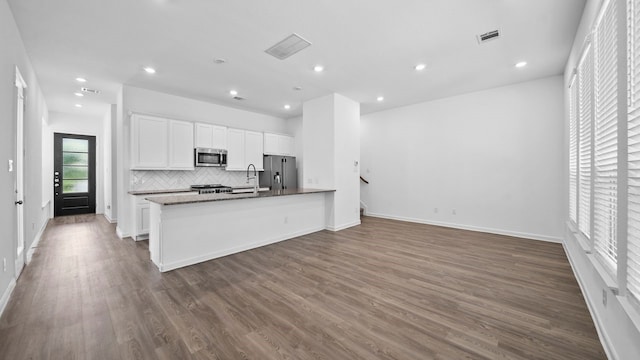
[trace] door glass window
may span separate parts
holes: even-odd
[[[63,149],[63,168],[62,185],[63,193],[77,193],[88,192],[89,178],[88,158],[89,144],[88,140],[81,139],[63,138],[62,151]]]

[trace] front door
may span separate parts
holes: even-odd
[[[95,213],[96,203],[95,136],[87,136],[70,134],[54,133],[54,216],[75,215],[80,214]]]

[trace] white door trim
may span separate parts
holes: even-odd
[[[15,79],[16,93],[16,145],[15,154],[16,158],[15,165],[15,185],[14,187],[15,193],[17,228],[17,233],[14,250],[15,257],[15,278],[18,278],[24,267],[26,260],[26,255],[24,237],[24,207],[23,203],[24,199],[24,108],[24,90],[27,86],[16,65],[15,71],[16,75]]]

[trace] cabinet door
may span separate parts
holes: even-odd
[[[278,137],[279,143],[278,141],[279,146],[278,147],[281,154],[281,155],[285,155],[289,156],[293,155],[294,151],[294,138],[289,136],[283,135],[282,135]]]
[[[214,127],[213,125],[197,123],[195,126],[195,147],[200,148],[214,148],[213,139],[214,141]]]
[[[194,123],[174,120],[170,120],[169,143],[169,169],[189,170],[193,170],[194,167],[193,124]]]
[[[279,155],[279,139],[280,135],[275,134],[265,133],[264,136],[264,154],[271,155]]]
[[[149,116],[134,115],[132,118],[132,160],[131,168],[136,169],[152,169],[165,168],[168,164],[168,120]]]
[[[227,127],[217,126],[213,125],[212,136],[212,148],[219,149],[227,149]]]
[[[246,170],[245,161],[245,131],[237,129],[228,129],[227,132],[227,163],[226,170]]]
[[[250,164],[254,164],[257,170],[263,170],[263,134],[259,132],[245,131],[245,143],[246,141],[245,150],[245,168]]]
[[[144,235],[149,233],[150,215],[150,205],[149,204],[145,205],[139,205],[137,209],[139,218],[139,220],[137,223],[138,226],[136,235]]]

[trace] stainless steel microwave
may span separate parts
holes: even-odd
[[[195,148],[195,167],[225,167],[227,164],[227,151],[222,149],[199,148]]]

